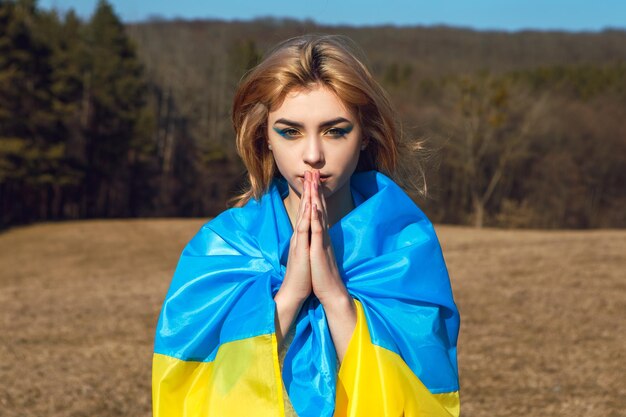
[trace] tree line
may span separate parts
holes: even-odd
[[[558,228],[624,227],[626,131],[621,122],[626,115],[626,31],[610,30],[599,33],[525,32],[509,34],[440,27],[391,28],[324,27],[307,20],[264,19],[248,22],[157,20],[124,26],[109,3],[101,0],[89,21],[81,21],[72,10],[64,14],[39,9],[35,0],[0,1],[0,228],[34,221],[109,217],[212,216],[226,208],[228,199],[243,186],[245,170],[236,154],[229,112],[233,93],[242,75],[260,60],[264,51],[278,40],[308,32],[345,33],[362,46],[376,77],[390,93],[399,113],[407,139],[425,138],[428,151],[424,155],[428,197],[412,196],[434,222],[479,226]]]
[[[154,146],[151,142],[154,121],[147,100],[148,85],[145,79],[143,66],[136,55],[135,47],[126,35],[124,28],[107,3],[102,2],[89,22],[83,24],[72,11],[61,20],[55,13],[41,12],[32,0],[0,1],[0,217],[2,225],[18,224],[38,220],[65,219],[141,215],[151,180],[155,172],[152,161]]]

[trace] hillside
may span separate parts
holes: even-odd
[[[347,35],[356,55],[370,68],[373,79],[387,92],[398,134],[393,138],[399,149],[396,166],[387,166],[373,156],[390,146],[374,139],[365,154],[374,162],[367,165],[393,177],[436,223],[524,229],[589,229],[626,228],[626,126],[626,29],[608,29],[601,32],[527,31],[482,31],[446,26],[326,26],[309,21],[267,18],[250,21],[192,20],[154,20],[124,25],[111,4],[102,0],[86,22],[71,11],[64,15],[39,9],[35,2],[0,1],[0,54],[10,66],[0,64],[0,115],[0,229],[42,221],[118,218],[193,218],[214,216],[229,206],[230,198],[247,189],[248,169],[238,155],[231,112],[238,85],[277,42],[305,34]],[[362,134],[376,138],[364,119]],[[257,98],[268,107],[276,98]],[[274,85],[271,91],[284,91],[289,85]],[[266,135],[260,130],[253,135],[259,142]],[[345,104],[356,104],[344,96]]]

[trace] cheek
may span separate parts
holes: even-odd
[[[292,157],[284,152],[279,151],[275,149],[272,153],[274,160],[278,166],[281,166],[288,165],[288,161],[292,159]]]
[[[275,148],[272,153],[273,158],[276,166],[278,170],[284,177],[289,177],[293,174],[294,168],[294,156],[283,150],[278,152]]]
[[[360,155],[360,147],[352,149],[345,149],[341,154],[340,158],[342,162],[345,166],[349,166],[356,165],[359,159]]]

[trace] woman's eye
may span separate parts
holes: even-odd
[[[326,132],[333,136],[339,137],[343,136],[348,132],[344,129],[338,128],[331,128]]]
[[[292,128],[288,128],[279,132],[282,136],[287,137],[291,137],[296,135],[299,133],[298,130]]]
[[[276,132],[283,137],[288,138],[292,138],[296,137],[300,135],[300,131],[294,128],[287,128],[280,130],[275,128]],[[331,128],[326,131],[325,134],[336,138],[345,136],[350,130],[334,127],[336,128]]]

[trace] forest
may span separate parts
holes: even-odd
[[[421,140],[426,145],[421,154],[403,158],[404,175],[426,186],[428,193],[410,195],[433,222],[484,227],[562,229],[625,228],[626,222],[626,30],[612,29],[596,32],[522,31],[515,32],[483,31],[443,26],[379,27],[324,26],[312,21],[266,18],[251,21],[167,20],[157,19],[125,25],[108,2],[100,0],[91,18],[82,21],[72,10],[64,14],[39,8],[36,0],[0,0],[0,229],[33,222],[99,218],[170,217],[209,217],[227,209],[230,199],[245,186],[246,172],[237,154],[230,114],[233,95],[240,80],[277,41],[306,33],[335,33],[350,36],[363,50],[373,74],[390,95],[402,124],[403,141]]]

